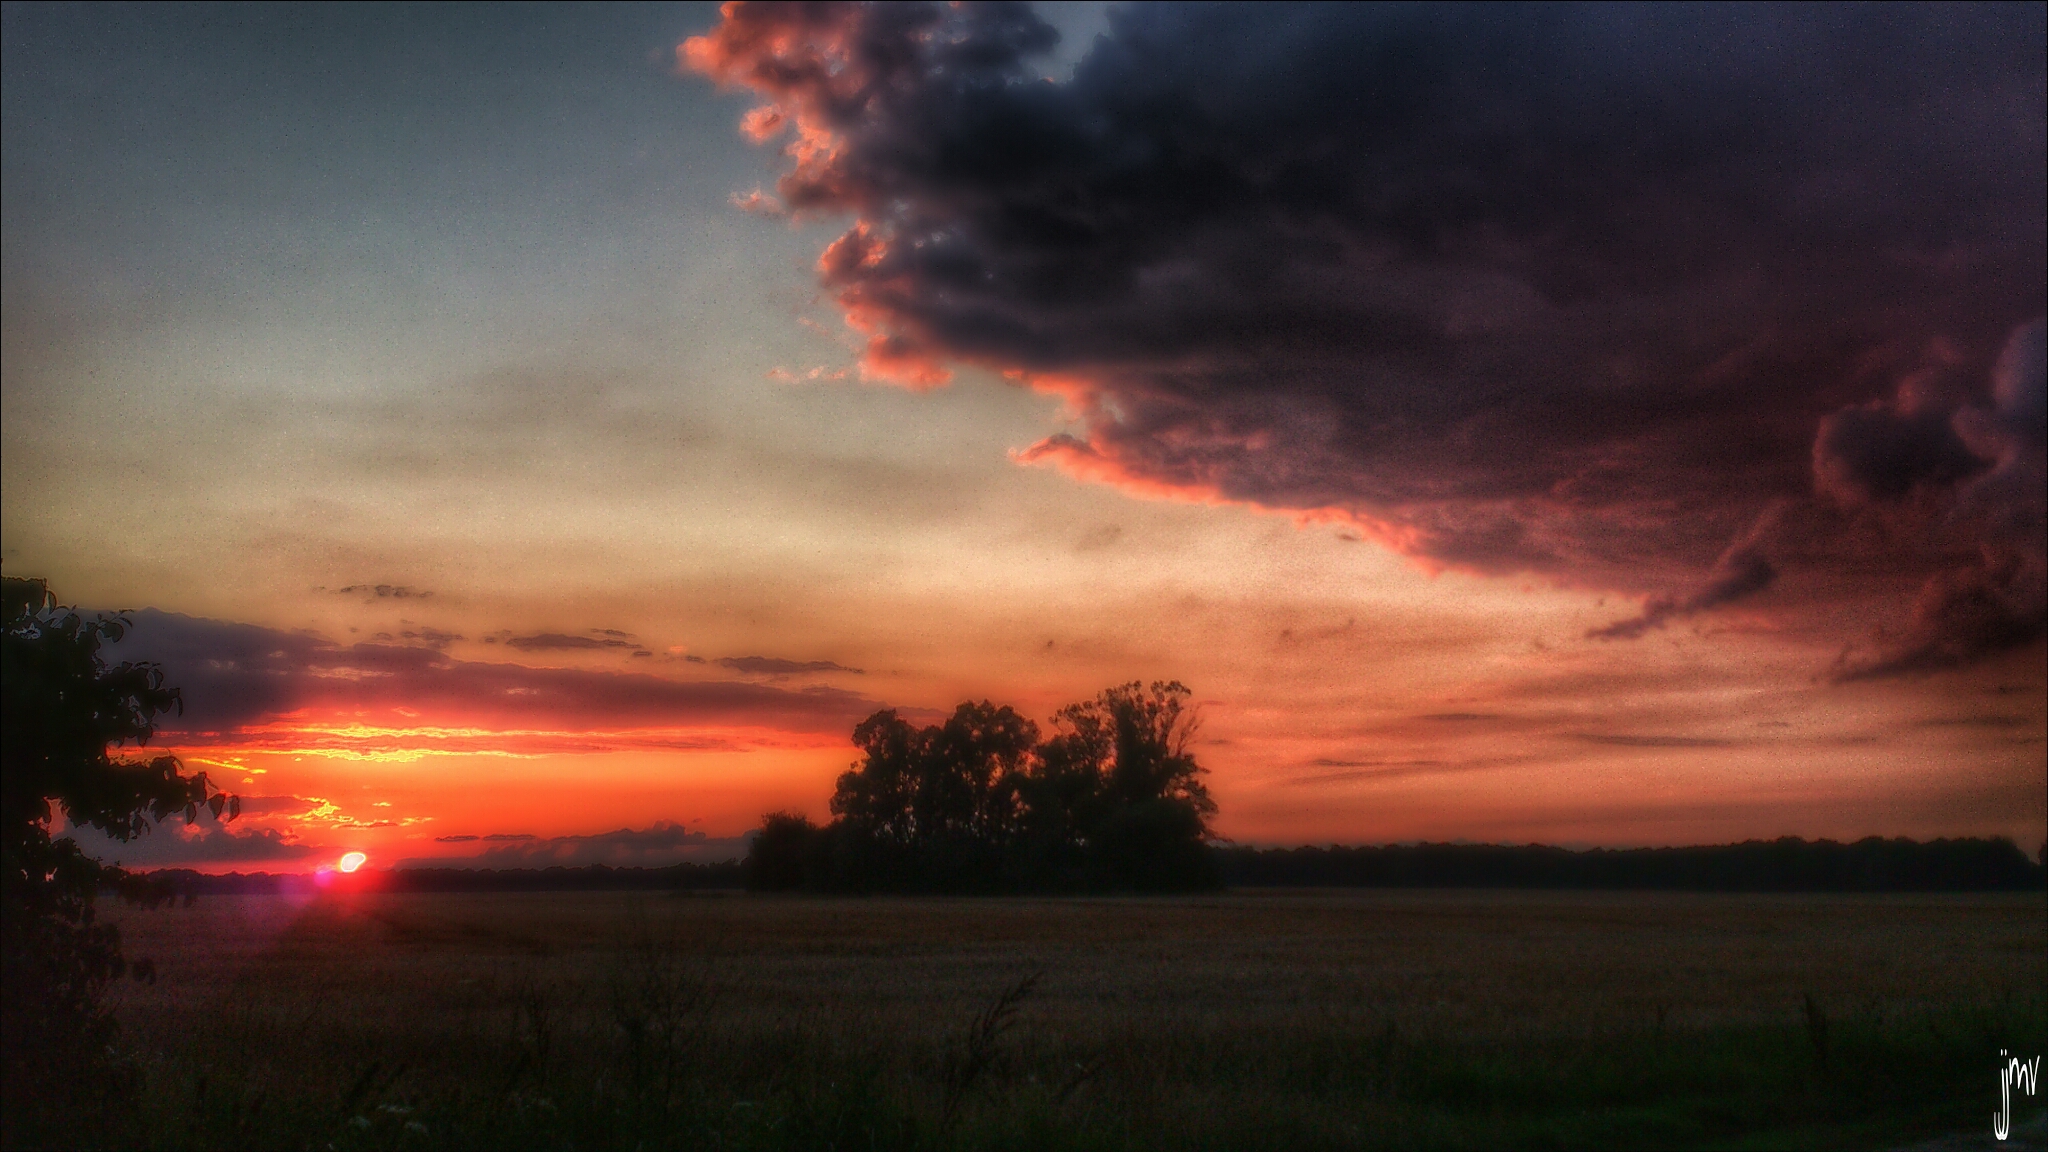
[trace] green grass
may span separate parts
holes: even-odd
[[[118,1141],[156,1147],[453,1148],[814,1148],[1866,1147],[1989,1128],[2000,1048],[2030,1056],[2048,1046],[2048,910],[2034,897],[1728,897],[1578,893],[1295,893],[1150,900],[845,900],[590,895],[372,896],[298,904],[276,898],[213,898],[192,910],[126,914],[131,953],[154,955],[164,978],[129,992],[121,1011],[128,1049],[146,1075],[145,1109]],[[1032,972],[1038,980],[1003,1013],[990,1012]]]

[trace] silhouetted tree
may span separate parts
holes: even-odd
[[[873,714],[854,728],[853,743],[866,755],[839,778],[830,808],[846,825],[872,837],[907,846],[919,837],[917,810],[928,735],[901,719],[894,710],[884,710]]]
[[[0,582],[0,611],[4,611],[4,726],[0,802],[0,903],[4,903],[0,963],[4,963],[5,1141],[12,1147],[53,1138],[76,1142],[99,1110],[126,1091],[126,1080],[107,1052],[115,1027],[103,1000],[107,985],[128,971],[114,928],[95,922],[94,899],[103,886],[145,903],[163,898],[164,890],[85,856],[72,839],[50,837],[57,814],[125,842],[176,812],[192,822],[202,804],[233,819],[240,802],[211,788],[204,774],[183,776],[177,759],[164,755],[145,762],[115,759],[108,749],[149,740],[157,717],[182,705],[155,664],[106,664],[100,646],[123,635],[124,620],[57,608],[43,580],[7,578]],[[154,975],[141,964],[137,976]]]
[[[1204,845],[1212,837],[1206,821],[1217,808],[1199,777],[1204,773],[1189,750],[1196,724],[1185,685],[1176,682],[1127,683],[1061,710],[1054,718],[1056,733],[1038,757],[1045,792],[1069,805],[1062,817],[1075,832],[1097,885],[1153,890],[1210,887],[1218,882]],[[1093,797],[1083,786],[1089,779],[1097,782]]]
[[[919,807],[921,818],[937,836],[1002,846],[1016,833],[1019,813],[1018,785],[1038,740],[1038,726],[1009,707],[983,703],[964,703],[927,739]]]
[[[754,891],[785,891],[806,887],[815,872],[821,830],[803,815],[779,812],[766,815],[749,848],[743,867],[745,887]]]
[[[865,756],[840,777],[830,806],[837,819],[825,829],[793,825],[785,814],[768,817],[749,855],[750,872],[764,885],[785,883],[798,856],[812,863],[806,884],[844,889],[1008,890],[1107,887],[1166,889],[1214,886],[1216,875],[1206,853],[1207,817],[1216,811],[1188,745],[1194,726],[1184,685],[1160,682],[1122,685],[1055,714],[1056,736],[1041,743],[1038,726],[1005,705],[965,702],[942,724],[916,728],[893,711],[876,712],[855,728],[853,738]]]

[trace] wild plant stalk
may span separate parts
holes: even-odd
[[[624,1043],[631,1088],[638,1103],[654,1100],[661,1109],[671,1107],[702,1041],[702,1019],[711,999],[708,975],[687,966],[679,940],[658,938],[643,919],[637,917],[626,940],[615,953],[607,990],[611,1019]]]
[[[1044,971],[1040,967],[1028,973],[1006,989],[976,1018],[966,1034],[963,1057],[956,1063],[948,1082],[940,1125],[941,1131],[949,1131],[957,1118],[958,1110],[972,1088],[997,1057],[1001,1039],[1014,1025],[1019,1006],[1032,992]]]
[[[1814,1050],[1816,1068],[1825,1072],[1828,1064],[1828,1019],[1810,992],[1804,996],[1804,1016],[1808,1038]]]

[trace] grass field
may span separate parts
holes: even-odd
[[[566,894],[205,897],[193,908],[118,912],[130,955],[153,957],[162,978],[121,992],[125,1042],[145,1071],[152,1122],[128,1137],[170,1147],[904,1147],[1877,1146],[1990,1128],[2000,1048],[2030,1056],[2048,1046],[2048,907],[2040,896],[1745,896],[1597,893],[1289,891],[1171,899],[969,900]]]

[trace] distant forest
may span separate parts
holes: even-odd
[[[1872,837],[1849,844],[1788,838],[1712,846],[1575,851],[1542,845],[1419,844],[1378,847],[1213,848],[1223,880],[1233,886],[1282,886],[1579,889],[1648,889],[1747,892],[1812,891],[1852,892],[2042,890],[2048,886],[2048,870],[2006,838],[1941,839],[1928,842]]]
[[[2040,891],[2048,888],[2048,871],[2006,839],[1915,840],[1871,838],[1848,844],[1789,838],[1719,846],[1579,851],[1539,845],[1423,844],[1376,847],[1208,848],[1217,875],[1231,887],[1477,888],[1653,890],[1760,892]],[[743,861],[650,868],[564,867],[517,869],[414,868],[329,878],[328,883],[387,892],[655,891],[740,889],[749,877]],[[161,870],[150,877],[181,895],[290,893],[317,891],[321,884],[313,876],[269,873],[208,875],[186,870]]]

